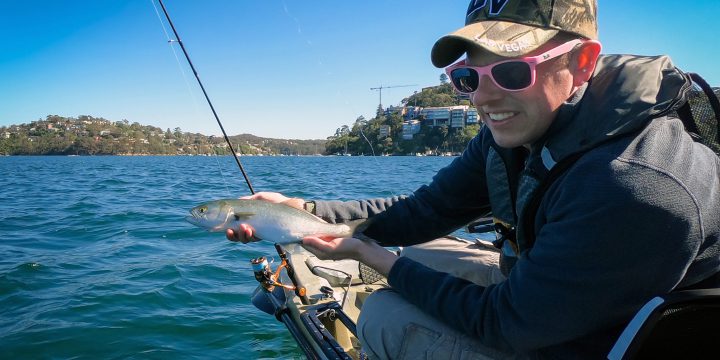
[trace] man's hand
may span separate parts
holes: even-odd
[[[303,239],[302,246],[320,259],[327,260],[355,259],[369,266],[377,271],[384,276],[387,277],[392,267],[397,259],[396,255],[372,241],[364,241],[354,238],[338,238],[326,237],[308,236]]]
[[[273,203],[280,203],[302,210],[305,202],[305,200],[298,198],[290,198],[276,192],[258,192],[253,195],[249,196],[241,197],[241,199],[262,200],[267,201]]]
[[[230,229],[226,229],[226,236],[228,240],[235,242],[241,242],[245,244],[252,242],[259,241],[260,239],[254,237],[254,229],[250,225],[246,224],[240,224],[239,228],[238,230]]]
[[[320,259],[325,260],[329,260],[354,259],[358,260],[362,250],[363,241],[355,238],[343,238],[327,237],[309,236],[304,238],[302,243],[303,247],[312,253]]]
[[[260,200],[267,201],[273,203],[280,203],[302,210],[305,202],[302,198],[289,198],[279,193],[273,192],[259,192],[250,196],[241,197],[241,199]],[[261,240],[254,236],[254,230],[249,224],[241,224],[238,229],[226,229],[226,238],[231,241],[246,243],[258,241]]]

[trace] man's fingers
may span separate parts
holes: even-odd
[[[302,246],[307,250],[320,259],[324,260],[328,258],[327,250],[328,244],[320,238],[314,237],[306,237],[302,239]]]
[[[273,192],[259,192],[251,195],[240,197],[240,199],[253,200],[260,200],[267,201],[273,203],[281,203],[302,210],[305,202],[302,198],[290,198],[279,193]]]
[[[237,231],[233,229],[226,229],[226,236],[228,240],[238,242],[247,243],[255,240],[254,236],[254,232],[253,228],[249,225],[245,224],[240,224],[239,228]]]
[[[254,239],[254,230],[250,225],[246,224],[240,224],[239,226],[240,230],[243,234],[245,239],[249,241],[250,241]]]
[[[311,246],[306,246],[305,241],[304,240],[302,244],[301,245],[303,248],[318,258],[318,259],[325,260],[327,259],[325,253]]]
[[[241,240],[236,237],[236,232],[232,229],[226,229],[226,238],[231,241],[238,241]]]

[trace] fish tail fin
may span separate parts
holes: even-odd
[[[351,222],[345,223],[350,227],[352,235],[362,234],[373,222],[373,218],[369,218],[367,219],[355,220]]]

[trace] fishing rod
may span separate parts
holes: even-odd
[[[169,40],[169,42],[177,42],[180,46],[185,57],[202,91],[207,102],[210,107],[215,118],[223,134],[225,140],[228,145],[233,156],[247,184],[251,194],[256,194],[244,168],[241,163],[239,157],[235,151],[229,139],[217,113],[205,89],[193,64],[175,27],[164,5],[162,0],[158,0],[158,1],[169,24],[175,36],[175,40]]]

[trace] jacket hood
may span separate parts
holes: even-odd
[[[594,75],[586,88],[578,94],[577,98],[563,105],[548,132],[546,147],[556,162],[572,154],[593,148],[609,139],[638,131],[653,119],[664,115],[680,106],[684,101],[691,84],[685,75],[675,67],[668,56],[645,57],[628,55],[604,55],[599,58]]]

